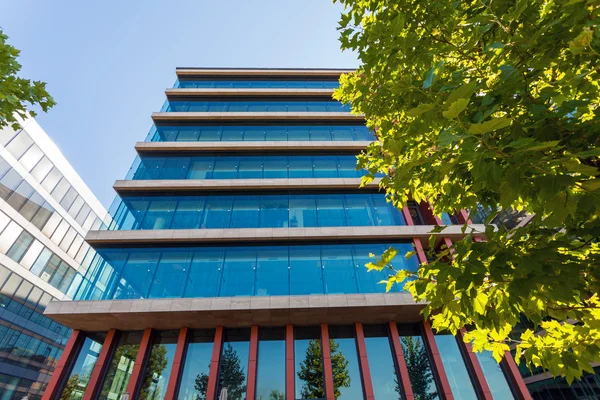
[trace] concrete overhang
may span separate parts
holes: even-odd
[[[162,123],[166,122],[177,123],[228,121],[245,122],[280,121],[296,122],[301,123],[317,122],[338,123],[342,122],[356,124],[364,124],[364,115],[359,115],[346,112],[153,112],[152,117],[154,122]]]
[[[199,179],[163,180],[117,180],[113,186],[114,190],[121,195],[130,194],[184,192],[188,193],[201,192],[246,192],[259,190],[265,192],[282,191],[311,192],[354,191],[363,190],[378,191],[380,178],[376,179],[371,183],[360,189],[361,178],[296,178],[292,179],[226,179],[204,180]]]
[[[368,141],[277,141],[235,142],[219,141],[217,142],[140,142],[136,143],[135,148],[138,154],[177,153],[183,153],[187,154],[196,153],[228,153],[232,152],[241,153],[295,153],[307,151],[313,154],[317,153],[340,154],[358,154],[372,142]]]
[[[188,78],[199,77],[249,77],[302,78],[311,78],[313,79],[321,77],[326,78],[338,78],[341,74],[354,72],[354,69],[310,69],[262,68],[194,68],[180,67],[175,69],[178,77],[184,77]]]
[[[175,97],[195,98],[210,97],[257,97],[264,98],[293,97],[322,97],[332,99],[333,89],[312,89],[300,88],[296,89],[258,88],[173,88],[167,88],[165,91],[166,96],[170,98]]]
[[[44,314],[68,328],[89,331],[106,331],[110,329],[129,330],[141,330],[148,328],[164,330],[185,327],[196,329],[217,327],[277,326],[292,324],[298,326],[305,326],[325,323],[330,324],[352,324],[359,321],[365,324],[386,323],[390,321],[407,322],[415,322],[422,321],[423,317],[420,313],[425,304],[415,302],[409,293],[388,293],[382,294],[318,295],[294,296],[229,297],[211,298],[161,299],[81,301],[52,301],[46,308]]]
[[[432,234],[440,239],[449,238],[453,240],[462,238],[469,232],[462,233],[462,225],[447,226],[442,232],[433,233],[434,225],[415,225],[413,226],[363,227],[286,228],[253,228],[231,229],[188,229],[172,230],[168,229],[150,230],[101,230],[89,231],[85,239],[93,248],[104,247],[133,246],[171,246],[213,244],[223,245],[240,244],[282,244],[293,243],[297,244],[306,243],[342,243],[375,242],[391,243],[398,241],[410,241],[414,238],[422,239],[424,244],[428,244],[428,239]],[[476,232],[484,232],[484,225],[473,224],[469,226]],[[483,234],[477,235],[484,239]]]

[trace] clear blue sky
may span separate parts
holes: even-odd
[[[125,176],[135,156],[134,143],[144,139],[151,126],[150,113],[159,110],[164,100],[164,90],[175,82],[175,68],[179,66],[254,67],[309,67],[350,68],[358,65],[354,54],[340,51],[336,27],[342,7],[327,0],[182,0],[166,1],[148,0],[62,1],[0,0],[0,25],[10,38],[9,42],[21,50],[22,76],[46,81],[50,92],[58,103],[48,114],[39,114],[38,121],[103,204],[108,208],[114,196],[111,184]]]

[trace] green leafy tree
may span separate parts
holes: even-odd
[[[157,394],[161,392],[161,387],[159,382],[163,372],[166,368],[169,362],[169,361],[166,355],[167,351],[166,346],[163,345],[153,346],[153,347],[149,358],[147,364],[140,388],[139,395],[139,400],[153,399]]]
[[[326,398],[325,391],[322,356],[322,352],[320,340],[314,339],[309,341],[304,360],[300,363],[300,371],[297,372],[298,377],[304,382],[301,391],[302,398]],[[351,382],[347,367],[348,361],[339,349],[339,345],[334,339],[329,340],[330,347],[334,392],[336,399],[341,396],[340,388],[350,386]]]
[[[28,112],[25,104],[34,105],[39,105],[44,112],[56,104],[45,88],[46,84],[43,82],[21,78],[17,76],[22,66],[17,61],[20,51],[7,43],[8,35],[7,37],[0,28],[0,129],[10,125],[14,129],[20,129],[15,115],[26,118]],[[35,112],[29,111],[30,116],[35,116]]]
[[[196,400],[205,400],[208,386],[208,374],[204,373],[203,373],[197,375],[195,379],[195,383],[194,387],[196,392],[195,397]]]
[[[416,273],[398,269],[387,284],[403,283],[416,300],[427,300],[423,316],[431,318],[433,329],[455,332],[466,326],[471,332],[465,336],[475,351],[490,350],[499,362],[512,343],[530,368],[540,366],[571,381],[585,371],[593,372],[591,363],[600,361],[600,303],[597,295],[600,281],[600,188],[599,133],[600,31],[598,27],[600,2],[596,0],[483,0],[461,1],[383,0],[339,0],[345,7],[339,27],[342,48],[356,51],[362,65],[353,73],[343,76],[335,97],[365,116],[368,126],[376,130],[378,139],[359,156],[359,167],[368,169],[362,183],[372,182],[376,173],[385,174],[380,183],[395,206],[402,207],[410,197],[418,202],[430,200],[435,213],[482,207],[498,211],[518,210],[534,216],[529,224],[511,231],[495,230],[488,220],[480,233],[465,225],[466,237],[435,254],[429,265],[421,265]],[[390,249],[368,267],[378,269],[392,267],[396,250]],[[512,340],[509,335],[522,317],[532,326]],[[474,241],[475,235],[484,235],[484,241]],[[544,335],[534,335],[537,328],[544,329]],[[429,248],[436,248],[433,236]]]
[[[401,342],[411,385],[415,400],[434,400],[439,398],[436,389],[428,355],[426,350],[421,342],[412,337],[402,337]],[[400,396],[402,393],[400,382],[397,380],[396,390]]]
[[[272,390],[269,395],[269,400],[284,400],[285,398],[285,394],[278,390]]]
[[[75,398],[75,393],[82,395],[84,393],[79,393],[78,386],[80,383],[80,378],[79,374],[75,374],[69,378],[65,384],[60,397],[59,400],[69,400]]]

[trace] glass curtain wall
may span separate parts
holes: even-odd
[[[401,212],[387,201],[384,194],[374,193],[354,194],[251,195],[219,196],[163,196],[123,197],[113,214],[113,221],[110,226],[110,230],[194,229],[265,228],[329,227],[336,226],[399,226],[407,225]],[[20,254],[27,238],[25,238],[16,251]]]
[[[298,88],[317,89],[331,89],[339,87],[339,82],[335,80],[328,81],[318,80],[299,81],[295,80],[246,80],[242,79],[238,80],[203,80],[197,79],[189,80],[179,78],[174,85],[175,88],[275,88],[294,89]]]
[[[388,328],[384,325],[364,325],[363,328],[365,339],[365,344],[369,365],[374,395],[374,398],[380,400],[395,400],[402,399],[402,386],[392,354],[392,350],[388,332]]]
[[[154,333],[152,344],[141,383],[138,396],[139,400],[161,400],[165,398],[168,383],[176,348],[179,330],[171,330],[169,331],[161,331]]]
[[[217,382],[217,390],[216,394],[218,398],[222,398],[226,390],[226,398],[233,400],[244,400],[246,397],[249,350],[250,328],[242,328],[240,329],[224,329],[224,337],[219,364],[219,372]]]
[[[78,400],[82,399],[92,372],[102,348],[106,333],[102,332],[88,333],[81,348],[69,375],[64,382],[60,399]]]
[[[295,372],[295,391],[296,399],[325,399],[325,394],[323,367],[323,363],[320,332],[320,327],[294,327],[294,350]]]
[[[362,383],[354,326],[328,326],[330,341],[330,345],[332,369],[334,380],[334,394],[336,399],[353,400],[360,400],[364,399],[364,391]]]
[[[344,245],[255,246],[251,247],[144,248],[100,249],[96,262],[89,270],[75,297],[80,300],[123,299],[181,297],[202,297],[327,294],[342,293],[385,293],[385,286],[377,282],[387,278],[388,271],[367,271],[364,265],[370,260],[369,253],[384,252],[390,245],[385,244],[350,244]],[[405,258],[401,256],[414,249],[411,243],[396,243],[392,245],[400,254],[395,261],[395,267],[415,271],[419,265],[415,257]],[[399,284],[390,289],[394,292],[403,291]]]
[[[271,101],[252,101],[248,100],[228,101],[183,101],[167,100],[163,106],[160,112],[349,112],[351,108],[336,101],[279,101],[275,100]]]
[[[121,332],[116,348],[113,354],[103,382],[99,398],[106,399],[121,399],[127,390],[127,386],[129,382],[141,341],[142,336],[142,332]]]
[[[365,125],[279,125],[251,126],[207,125],[183,126],[155,125],[151,129],[145,141],[154,142],[227,141],[373,141],[376,137]]]
[[[215,333],[215,329],[206,329],[202,330],[191,330],[189,334],[188,343],[185,355],[185,359],[179,385],[178,395],[177,400],[195,400],[205,398],[207,389]]]
[[[456,399],[467,400],[476,400],[477,396],[467,367],[463,358],[456,338],[450,334],[436,334],[435,339],[450,386],[452,392]]]
[[[255,398],[258,400],[277,400],[284,399],[286,391],[285,368],[285,328],[261,328],[259,330],[258,355],[257,363],[256,392]]]

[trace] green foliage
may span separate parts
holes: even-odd
[[[304,361],[300,365],[300,371],[297,372],[298,377],[304,382],[301,391],[302,398],[306,399],[313,398],[326,398],[324,382],[322,355],[321,345],[320,340],[309,340],[309,342]],[[339,345],[334,339],[329,340],[330,347],[334,392],[336,398],[341,397],[340,387],[350,387],[351,379],[347,370],[348,361],[339,349]]]
[[[530,224],[507,233],[487,225],[484,241],[474,242],[474,232],[465,226],[466,237],[438,253],[429,265],[422,265],[416,275],[405,271],[392,277],[394,283],[410,278],[405,287],[418,300],[428,300],[425,317],[431,315],[433,328],[454,332],[465,326],[472,332],[465,336],[476,351],[491,350],[498,361],[511,344],[517,344],[517,351],[529,366],[540,366],[571,381],[592,370],[589,363],[600,361],[600,307],[597,296],[600,280],[600,186],[599,133],[600,37],[598,0],[462,1],[382,0],[339,0],[346,7],[339,26],[342,48],[356,51],[362,64],[355,73],[343,76],[335,98],[351,105],[353,112],[365,114],[368,126],[377,129],[378,140],[359,156],[359,167],[369,171],[362,183],[371,182],[377,172],[387,175],[381,180],[390,200],[400,208],[411,196],[416,202],[432,199],[436,214],[462,209],[475,210],[478,205],[495,210],[523,210],[534,216]],[[522,316],[529,325],[546,330],[541,336],[528,329],[515,339],[508,337]],[[377,262],[368,268],[386,268],[386,263]]]
[[[426,350],[420,341],[413,337],[402,337],[401,342],[405,360],[408,371],[411,386],[415,400],[434,400],[439,398],[434,381],[433,374],[430,365],[429,357]],[[401,395],[401,384],[397,381],[396,390]]]
[[[78,390],[79,385],[81,380],[79,374],[75,374],[69,378],[65,384],[60,397],[59,400],[70,400],[76,398],[80,396],[82,397],[83,393]]]
[[[44,82],[28,80],[17,76],[22,66],[16,61],[20,51],[7,43],[8,36],[6,36],[0,28],[0,129],[9,125],[16,129],[20,129],[15,114],[25,119],[28,115],[35,116],[35,112],[26,110],[26,103],[33,105],[38,104],[42,109],[45,112],[56,104],[50,95],[46,91]]]
[[[153,347],[145,369],[145,373],[141,384],[138,399],[143,400],[152,399],[156,394],[160,393],[161,388],[156,383],[162,375],[163,372],[167,367],[169,359],[166,356],[167,350],[165,345],[155,345]]]

